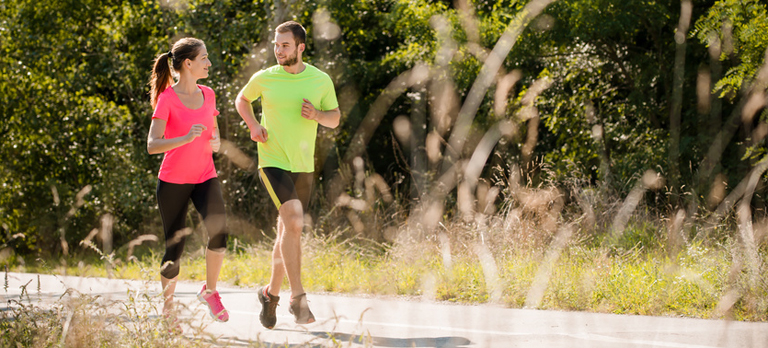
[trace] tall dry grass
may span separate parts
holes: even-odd
[[[768,281],[765,276],[768,251],[768,216],[756,216],[748,205],[768,165],[768,160],[759,161],[748,176],[728,194],[714,200],[712,213],[701,214],[696,200],[692,206],[661,211],[645,203],[648,195],[679,194],[678,189],[665,185],[663,176],[651,170],[637,175],[626,197],[577,181],[566,187],[531,180],[532,149],[537,141],[538,112],[534,101],[551,82],[542,78],[522,96],[516,119],[502,119],[470,145],[466,141],[479,104],[495,82],[508,92],[518,79],[513,72],[502,71],[501,64],[524,27],[552,1],[533,1],[512,22],[492,51],[463,105],[457,104],[449,82],[437,79],[445,65],[419,65],[397,77],[372,106],[342,158],[341,167],[315,199],[321,207],[307,221],[304,245],[303,284],[310,291],[416,296],[429,301],[449,301],[533,308],[764,321],[768,319]],[[169,335],[146,293],[130,294],[127,302],[108,303],[84,294],[69,293],[51,305],[35,304],[26,293],[0,314],[0,346],[126,346],[209,345],[202,328],[190,336]],[[412,135],[425,124],[409,119],[397,119],[394,132],[400,143],[423,146],[425,156],[401,159],[420,171],[401,184],[388,184],[361,155],[393,101],[411,88],[424,92],[430,85],[439,105],[455,105],[459,110],[454,120],[444,109],[431,110],[431,133]],[[133,256],[134,250],[153,238],[149,235],[131,242],[128,248],[111,248],[108,227],[93,232],[83,243],[99,255],[100,265],[63,263],[37,269],[28,264],[23,270],[145,279],[154,283],[160,255]],[[271,241],[267,235],[262,243],[232,245],[220,279],[235,286],[255,287],[269,279]],[[494,147],[501,140],[521,135],[526,168],[519,164],[495,166],[483,174]],[[181,279],[202,280],[205,274],[202,253],[194,250],[183,262]],[[232,164],[251,169],[254,163],[231,143],[221,145]],[[722,141],[713,144],[704,162],[709,169],[723,154]],[[507,105],[507,94],[497,92],[495,105]],[[436,32],[445,33],[444,20],[433,20]],[[726,127],[717,139],[731,138]]]

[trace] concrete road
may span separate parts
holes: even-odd
[[[254,290],[220,286],[223,303],[230,313],[230,321],[226,323],[213,322],[195,296],[202,283],[180,283],[177,287],[177,299],[188,307],[183,314],[194,327],[202,327],[216,345],[247,346],[257,341],[274,347],[327,347],[336,342],[345,347],[440,347],[449,348],[472,347],[646,347],[709,348],[715,347],[754,348],[768,347],[768,323],[753,323],[729,321],[516,309],[487,305],[469,306],[402,299],[309,294],[310,305],[318,321],[308,325],[296,325],[288,311],[288,293],[283,293],[278,311],[278,325],[272,330],[263,329],[258,320],[260,307]],[[104,300],[125,301],[128,297],[143,298],[137,294],[150,294],[149,305],[160,307],[159,282],[128,281],[115,279],[70,277],[17,273],[6,273],[1,306],[9,306],[7,299],[19,300],[23,286],[26,290],[25,301],[42,304],[56,302],[68,288],[85,294],[98,295]],[[192,330],[186,327],[185,334]]]

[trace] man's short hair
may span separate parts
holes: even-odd
[[[297,46],[301,44],[306,42],[306,30],[302,25],[297,22],[293,21],[288,21],[281,24],[276,28],[276,32],[283,33],[292,32]]]

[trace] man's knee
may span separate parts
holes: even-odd
[[[285,233],[300,233],[303,229],[303,215],[297,214],[298,215],[293,215],[288,219],[284,220],[285,226]]]
[[[303,211],[301,203],[299,200],[292,200],[285,203],[281,206],[280,213],[281,220],[285,227],[286,233],[292,233],[301,232],[303,228]]]

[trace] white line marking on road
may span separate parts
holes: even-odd
[[[527,336],[554,335],[593,341],[598,341],[612,343],[641,345],[645,345],[659,347],[682,348],[718,348],[715,346],[707,346],[673,342],[645,340],[629,339],[589,333],[580,334],[558,333],[530,333],[472,329],[466,328],[457,328],[441,326],[418,325],[364,321],[363,324],[390,327],[423,329],[453,332],[459,331],[464,332],[483,335],[512,336]],[[340,318],[321,318],[317,317],[318,322],[322,322],[326,320],[336,320],[339,322],[351,324],[360,324],[360,321]],[[257,316],[260,314],[255,312],[232,310],[227,310],[231,313],[235,313]],[[277,315],[280,317],[291,317],[293,316]]]
[[[644,340],[628,339],[624,339],[616,337],[593,334],[561,334],[570,337],[595,341],[600,341],[604,342],[625,344],[626,343],[640,345],[647,345],[657,347],[686,348],[718,348],[715,346],[705,346],[674,342],[656,341]]]

